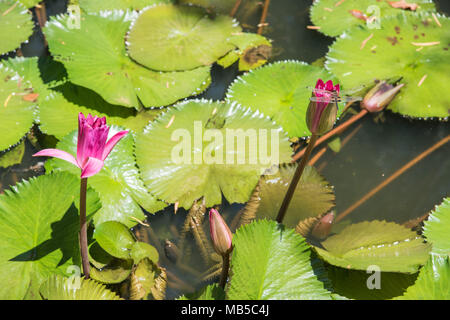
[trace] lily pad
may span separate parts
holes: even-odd
[[[417,272],[419,267],[426,263],[431,246],[425,243],[423,238],[419,237],[416,233],[402,226],[392,222],[380,221],[367,221],[350,225],[339,233],[329,237],[321,243],[324,249],[315,246],[317,253],[330,264],[348,269],[365,270],[372,265],[378,266],[382,272],[392,272],[413,273]]]
[[[140,10],[150,5],[171,3],[171,0],[110,0],[106,1],[102,0],[79,0],[78,2],[80,6],[84,11],[89,12],[96,12],[108,10],[117,10],[119,9],[124,10],[131,9],[136,10]]]
[[[20,144],[5,152],[1,153],[0,154],[0,168],[6,168],[13,165],[20,164],[22,161],[23,156],[25,152],[25,143],[23,140]]]
[[[122,282],[126,280],[130,275],[132,271],[133,265],[133,260],[129,259],[126,260],[122,259],[118,259],[114,258],[107,265],[100,269],[94,268],[96,267],[91,268],[90,273],[90,277],[102,283],[109,284],[117,284]]]
[[[431,254],[427,264],[421,269],[417,280],[413,286],[409,287],[404,295],[396,298],[396,300],[450,300],[450,264],[449,257],[440,256],[440,255]]]
[[[331,0],[317,0],[312,4],[310,14],[311,20],[315,25],[320,27],[319,31],[329,36],[338,36],[348,29],[355,26],[370,25],[375,29],[378,25],[382,25],[387,17],[394,16],[406,10],[392,7],[389,3],[394,1],[362,0],[347,0],[343,1]],[[418,5],[417,12],[426,11],[435,11],[435,4],[429,0],[408,0],[407,3],[414,3]],[[374,19],[371,23],[370,19]],[[366,21],[369,17],[369,22]],[[364,14],[366,19],[363,18]]]
[[[63,62],[66,68],[71,82],[92,89],[102,96],[106,101],[112,104],[140,109],[140,102],[147,107],[164,106],[175,102],[180,99],[197,94],[206,89],[210,82],[210,67],[203,67],[188,71],[163,73],[150,70],[130,60],[126,53],[124,38],[132,19],[136,16],[136,12],[112,11],[107,11],[100,14],[83,14],[81,18],[83,26],[78,29],[70,27],[68,16],[64,15],[57,16],[48,23],[44,30],[50,49],[57,61]]]
[[[142,259],[147,258],[156,263],[158,262],[159,258],[159,254],[156,248],[147,243],[143,242],[135,242],[131,249],[131,250],[130,254],[132,259],[133,259],[135,264],[138,264]]]
[[[33,101],[29,101],[30,94],[32,94],[33,90],[29,82],[23,81],[21,77],[15,72],[4,65],[0,62],[0,130],[3,136],[0,140],[0,151],[7,149],[16,144],[25,136],[32,126],[35,116],[36,105]]]
[[[272,165],[289,161],[291,151],[287,138],[280,128],[262,114],[245,109],[237,105],[203,100],[189,100],[174,106],[146,127],[143,133],[137,136],[135,154],[142,178],[149,189],[155,196],[169,203],[178,202],[180,207],[189,208],[195,200],[204,197],[207,208],[222,202],[222,193],[230,203],[237,202],[242,203],[247,201],[261,174]]]
[[[227,299],[234,300],[280,300],[331,299],[330,292],[325,289],[324,284],[316,278],[327,273],[324,268],[313,268],[310,261],[311,250],[303,237],[295,233],[293,229],[285,228],[274,221],[260,220],[241,227],[237,231],[233,238],[234,247],[231,260],[230,279],[226,292]]]
[[[304,170],[300,181],[295,191],[283,222],[288,227],[295,228],[299,221],[320,215],[330,210],[334,205],[335,198],[333,188],[313,167],[307,166]],[[253,219],[270,219],[275,220],[280,207],[296,169],[296,165],[286,165],[280,167],[280,170],[275,174],[262,176],[259,183],[259,188],[255,191],[257,192],[247,204],[242,217],[243,221],[249,221]],[[258,205],[252,203],[258,201]]]
[[[52,276],[44,283],[43,283],[40,289],[40,293],[43,299],[50,300],[122,300],[116,294],[108,289],[103,285],[91,279],[77,278],[67,278],[60,276]]]
[[[233,35],[227,40],[238,48],[232,51],[217,61],[218,64],[226,68],[239,59],[239,71],[247,71],[258,67],[266,63],[271,54],[272,46],[270,41],[261,35],[253,33],[245,33],[241,32]]]
[[[0,54],[4,54],[17,48],[30,37],[33,31],[33,23],[31,14],[23,4],[17,1],[11,0],[2,0],[0,3],[0,30],[2,30],[0,37]]]
[[[127,49],[132,59],[145,66],[155,70],[171,71],[192,69],[202,66],[209,66],[235,47],[226,40],[233,34],[241,31],[238,23],[228,16],[218,15],[213,18],[209,17],[202,8],[194,7],[167,5],[151,6],[142,11],[132,25],[127,38]]]
[[[135,242],[134,238],[126,226],[116,221],[107,221],[96,226],[93,237],[106,252],[115,257],[123,259],[130,259],[130,252]]]
[[[117,221],[131,227],[137,224],[136,219],[142,220],[145,219],[145,215],[140,206],[150,212],[155,212],[160,210],[166,206],[163,202],[157,200],[152,195],[148,193],[142,181],[139,177],[139,173],[137,169],[133,152],[134,139],[132,135],[128,134],[117,144],[106,159],[103,169],[96,175],[88,179],[88,185],[98,192],[103,207],[94,216],[93,221],[96,226],[105,221]],[[46,170],[51,171],[62,170],[71,172],[79,176],[80,172],[79,168],[63,160],[53,158],[46,161]],[[57,148],[68,152],[74,155],[76,154],[77,140],[77,131],[75,131],[65,137],[57,144]],[[120,131],[120,127],[111,126],[109,134],[112,135]]]
[[[340,83],[347,87],[363,85],[372,86],[375,79],[401,78],[401,83],[406,84],[387,108],[403,115],[415,117],[448,117],[450,93],[445,86],[449,80],[449,70],[447,62],[450,57],[450,19],[439,14],[435,15],[441,26],[437,24],[430,14],[401,14],[395,17],[383,19],[380,29],[369,29],[364,26],[352,29],[339,38],[330,48],[327,58],[326,67],[339,78]]]
[[[333,79],[325,69],[309,65],[303,62],[295,61],[280,61],[259,68],[251,71],[235,80],[229,88],[227,94],[227,100],[236,102],[255,111],[259,111],[270,117],[276,122],[283,127],[290,137],[303,137],[311,134],[306,125],[306,112],[311,94],[311,88],[314,88],[318,78],[327,79]]]
[[[66,269],[72,265],[79,265],[78,241],[79,221],[78,211],[73,204],[79,191],[79,181],[76,176],[68,173],[56,173],[30,179],[14,186],[11,191],[6,190],[4,194],[0,196],[0,244],[2,249],[0,253],[0,299],[8,299],[39,298],[38,290],[40,285],[52,274],[64,275],[70,272]]]
[[[200,290],[194,293],[186,294],[176,299],[179,300],[225,300],[225,293],[223,289],[216,283],[213,284],[209,285],[208,285],[203,288]]]
[[[436,207],[429,217],[427,221],[425,221],[423,229],[423,234],[432,245],[432,252],[443,255],[450,255],[450,237],[449,233],[450,227],[450,198],[448,197],[444,199],[443,203]]]

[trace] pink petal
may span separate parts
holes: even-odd
[[[98,173],[103,167],[104,163],[102,160],[90,157],[89,157],[85,165],[82,169],[81,178],[86,178],[94,175]]]
[[[325,84],[325,90],[330,91],[330,92],[334,90],[332,89],[334,89],[332,80],[328,80]]]
[[[121,131],[116,134],[108,140],[103,151],[102,157],[103,161],[105,160],[111,151],[114,147],[129,131],[125,130],[126,131]]]
[[[334,90],[338,93],[340,92],[340,88],[339,84],[337,84],[334,86]]]
[[[315,87],[317,89],[323,90],[325,87],[325,85],[322,79],[318,79],[318,80]]]
[[[33,154],[34,157],[43,156],[48,156],[58,158],[69,162],[77,166],[78,167],[80,167],[74,157],[70,154],[64,151],[57,149],[45,149]]]

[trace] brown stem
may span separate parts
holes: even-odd
[[[300,178],[307,163],[310,155],[316,143],[318,136],[313,134],[307,147],[304,155],[302,158],[300,163],[297,167],[291,182],[289,186],[278,213],[276,221],[281,224],[287,211],[288,207]]]
[[[385,180],[369,192],[363,197],[357,201],[339,215],[336,219],[335,223],[340,221],[358,207],[373,196],[382,189],[406,171],[431,153],[445,144],[450,141],[450,134],[417,156],[406,164]]]
[[[227,281],[229,271],[230,253],[228,253],[222,256],[223,261],[222,270],[220,278],[219,285],[221,288],[225,290],[225,286]]]
[[[264,26],[265,26],[265,22],[267,15],[270,2],[270,0],[265,0],[264,6],[260,21],[258,25],[258,29],[257,33],[260,34],[262,34]]]
[[[47,19],[46,8],[44,0],[37,5],[35,7],[35,11],[39,26],[40,26],[41,30],[45,25],[47,21]],[[47,47],[48,45],[47,41],[45,37],[45,35],[42,31],[42,34],[44,38],[44,46]]]
[[[242,1],[243,0],[236,0],[235,4],[232,9],[229,15],[231,16],[229,17],[234,17],[234,16],[236,13]]]
[[[322,136],[317,140],[316,146],[320,145],[322,143],[330,138],[335,135],[341,133],[345,130],[352,124],[360,119],[365,116],[368,112],[366,109],[362,109],[359,113],[355,115],[345,122],[341,124],[332,130],[328,132]],[[306,149],[307,148],[303,149],[292,157],[292,162],[296,162],[298,159],[302,157],[306,150]]]
[[[88,254],[87,230],[86,211],[86,202],[87,182],[87,178],[81,178],[80,193],[80,232],[79,236],[80,242],[80,250],[82,262],[83,271],[85,279],[89,279],[90,273],[90,268]]]

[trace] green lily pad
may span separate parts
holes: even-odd
[[[106,252],[115,257],[123,259],[129,259],[131,249],[136,241],[127,227],[121,223],[114,221],[107,221],[96,226],[93,237]]]
[[[131,250],[130,254],[132,259],[133,259],[135,264],[138,264],[142,259],[147,258],[156,263],[159,259],[159,254],[156,248],[147,243],[143,242],[135,242],[132,247]]]
[[[431,254],[429,259],[425,266],[421,270],[417,280],[413,286],[409,287],[404,295],[396,298],[396,300],[450,300],[450,264],[449,257]]]
[[[78,2],[80,6],[84,11],[93,13],[94,12],[109,10],[125,10],[129,9],[138,10],[144,9],[145,7],[150,5],[171,3],[171,0],[110,0],[106,1],[100,0],[79,0]]]
[[[415,273],[421,265],[425,265],[431,245],[424,243],[424,239],[420,237],[414,232],[402,226],[392,222],[380,221],[367,221],[350,225],[339,233],[331,236],[320,244],[325,248],[314,247],[319,255],[330,264],[348,269],[365,270],[372,265],[378,266],[382,272],[392,272]]]
[[[213,63],[235,47],[226,40],[233,34],[242,31],[235,20],[227,16],[218,15],[213,18],[209,17],[203,9],[196,7],[165,5],[160,5],[144,9],[133,23],[127,37],[127,49],[132,59],[145,66],[155,70],[171,71],[176,70],[186,70],[209,65]]]
[[[387,108],[403,115],[415,117],[448,117],[450,93],[445,86],[449,80],[449,70],[447,62],[450,57],[449,47],[450,33],[450,19],[436,13],[442,27],[438,26],[430,14],[422,14],[401,14],[395,17],[383,19],[380,29],[370,29],[366,27],[354,28],[339,38],[330,48],[327,58],[326,67],[336,75],[344,86],[349,87],[363,85],[372,86],[375,79],[402,78],[400,82],[406,84]]]
[[[227,299],[234,300],[280,300],[331,299],[330,292],[325,289],[323,284],[317,277],[326,274],[325,268],[313,268],[310,261],[311,252],[310,248],[303,237],[295,233],[293,229],[287,229],[273,221],[262,220],[240,227],[232,238],[234,247],[231,260],[230,279],[226,292]]]
[[[320,215],[330,210],[334,205],[335,198],[333,188],[312,166],[305,167],[300,181],[295,191],[284,219],[283,224],[294,229],[299,221]],[[282,202],[286,193],[295,171],[297,165],[286,165],[280,167],[280,169],[275,175],[262,176],[255,194],[247,204],[241,219],[247,222],[254,219],[270,219],[275,220]]]
[[[319,31],[329,36],[338,36],[348,29],[355,26],[370,25],[374,28],[378,25],[382,25],[387,17],[393,16],[406,11],[399,8],[393,8],[387,1],[369,0],[347,0],[343,1],[331,0],[317,0],[312,4],[310,14],[311,20],[315,25],[320,27]],[[435,11],[435,4],[429,0],[408,0],[407,3],[414,3],[418,5],[417,12],[426,11]],[[361,14],[365,14],[367,18],[379,19],[372,22],[367,22],[363,19],[354,16],[350,11],[357,10]]]
[[[33,23],[31,14],[23,4],[17,1],[9,0],[2,0],[0,3],[0,30],[2,30],[0,37],[0,54],[4,54],[17,48],[30,37],[33,31]]]
[[[448,197],[444,199],[443,203],[436,207],[427,220],[424,224],[423,230],[423,234],[432,245],[432,252],[435,253],[445,255],[450,255],[450,238],[449,234],[450,226],[450,198]]]
[[[147,69],[129,59],[126,53],[124,38],[132,19],[136,16],[136,12],[110,11],[99,14],[83,14],[81,18],[83,27],[78,29],[68,27],[69,20],[67,15],[57,16],[48,23],[44,30],[50,49],[57,61],[63,62],[66,68],[71,82],[92,89],[102,96],[109,103],[122,106],[140,108],[140,102],[147,107],[164,106],[175,102],[180,99],[197,94],[206,89],[210,82],[210,67],[203,67],[188,71],[163,73]]]
[[[6,168],[13,165],[20,164],[22,161],[23,156],[25,152],[25,144],[23,140],[20,144],[5,152],[0,154],[0,167]]]
[[[194,200],[204,197],[207,208],[222,202],[222,193],[230,203],[237,202],[242,203],[247,201],[261,174],[272,165],[289,161],[291,151],[287,138],[280,128],[260,113],[254,113],[237,105],[203,100],[189,100],[174,106],[146,127],[143,133],[137,136],[135,154],[142,178],[149,189],[155,196],[169,203],[179,202],[179,207],[190,208]]]
[[[91,268],[90,273],[91,278],[102,283],[109,284],[117,284],[122,282],[126,280],[130,275],[132,271],[133,265],[133,260],[129,259],[126,260],[113,258],[107,265],[100,269],[94,268],[96,267]]]
[[[91,279],[77,278],[67,278],[60,276],[52,276],[44,283],[43,283],[40,289],[40,293],[43,299],[50,300],[122,300],[116,294],[108,289],[103,285]]]
[[[209,285],[208,285],[203,288],[197,292],[184,295],[176,299],[177,300],[225,300],[225,293],[223,289],[216,283],[213,284]]]
[[[23,81],[17,73],[0,63],[0,126],[2,134],[0,141],[0,151],[7,149],[16,144],[25,136],[32,126],[35,116],[36,104],[32,101],[25,100],[34,92],[29,82]]]
[[[0,196],[0,244],[2,249],[0,253],[0,299],[8,299],[39,298],[38,290],[40,285],[52,274],[67,275],[69,266],[79,264],[78,236],[79,226],[79,220],[78,211],[73,204],[79,191],[79,181],[74,175],[67,173],[56,173],[33,178],[18,184],[4,194]]]
[[[136,219],[142,220],[145,219],[145,215],[140,206],[152,213],[160,210],[166,206],[163,202],[157,200],[152,195],[148,193],[142,181],[139,177],[139,173],[137,169],[133,152],[134,139],[132,135],[128,134],[117,144],[106,159],[103,169],[96,175],[88,179],[88,185],[98,192],[103,207],[94,216],[93,221],[96,226],[105,221],[117,221],[131,227],[137,224]],[[46,171],[62,170],[71,172],[79,176],[81,172],[79,168],[63,160],[53,158],[46,161]],[[76,154],[77,140],[77,131],[75,131],[65,137],[57,144],[56,148],[66,151],[74,155]],[[110,136],[120,131],[120,127],[111,126],[110,131]]]
[[[227,101],[235,101],[244,106],[250,108],[254,111],[258,110],[271,118],[276,122],[283,127],[290,137],[303,137],[311,134],[306,125],[306,111],[310,101],[311,93],[318,79],[333,79],[325,69],[317,67],[311,66],[303,62],[295,61],[279,61],[254,70],[236,79],[228,89],[227,96]]]
[[[151,259],[145,258],[138,263],[131,276],[130,291],[130,299],[133,300],[149,299],[153,297],[152,293],[155,287],[157,279],[161,274],[161,270]]]
[[[218,60],[217,63],[225,68],[229,67],[232,64],[239,59],[239,71],[247,71],[258,67],[266,63],[270,56],[272,48],[271,42],[266,38],[258,34],[241,32],[233,35],[227,40],[237,47],[237,48]]]
[[[95,241],[90,244],[88,249],[89,261],[95,268],[100,269],[104,268],[107,265],[115,258],[109,254],[101,247],[97,241]]]

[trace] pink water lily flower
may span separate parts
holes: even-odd
[[[32,156],[48,156],[58,158],[70,162],[81,169],[81,178],[87,178],[96,174],[103,168],[104,161],[114,147],[129,131],[124,130],[117,133],[107,141],[109,131],[109,127],[107,126],[105,117],[101,118],[89,114],[86,119],[80,111],[79,116],[78,129],[77,152],[76,158],[72,155],[64,151],[57,149],[43,149]]]
[[[223,256],[229,253],[232,249],[232,234],[228,226],[218,211],[212,208],[209,213],[210,230],[210,234],[214,249],[219,254]]]

